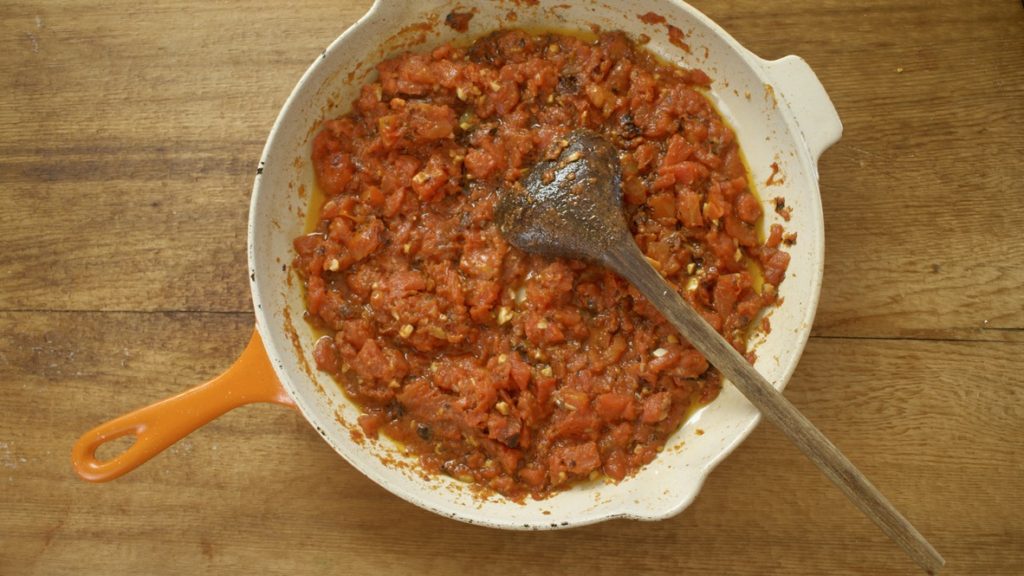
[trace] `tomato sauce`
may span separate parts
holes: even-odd
[[[595,40],[511,30],[487,36],[464,48],[445,45],[428,53],[407,53],[378,64],[378,79],[363,86],[349,114],[324,122],[313,142],[312,162],[324,200],[312,232],[296,239],[294,267],[306,286],[307,319],[325,333],[313,351],[318,368],[333,375],[364,411],[358,422],[368,437],[382,432],[403,443],[429,472],[444,473],[514,498],[541,498],[587,478],[621,480],[652,460],[694,407],[712,401],[720,391],[721,377],[626,281],[592,263],[536,257],[509,247],[492,221],[499,188],[522,177],[536,161],[555,155],[569,130],[582,126],[601,133],[619,149],[627,220],[642,251],[669,282],[738,349],[745,350],[746,337],[763,308],[774,304],[789,261],[778,225],[765,238],[757,233],[762,215],[734,135],[702,92],[712,81],[701,71],[669,67],[619,33],[600,33]]]

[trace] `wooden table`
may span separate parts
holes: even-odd
[[[916,573],[913,565],[774,429],[763,425],[712,474],[697,502],[674,519],[657,523],[619,521],[554,533],[506,533],[448,521],[395,498],[350,467],[294,412],[270,406],[245,408],[214,422],[137,471],[108,485],[88,485],[72,476],[68,451],[79,433],[106,419],[187,388],[223,370],[243,348],[253,323],[245,268],[246,214],[256,161],[278,109],[312,57],[366,10],[369,0],[286,2],[40,2],[9,2],[0,13],[0,564],[0,574],[529,574],[718,573],[735,574]],[[1024,574],[1024,235],[1024,10],[1017,0],[926,0],[830,1],[693,0],[696,5],[764,58],[799,53],[809,61],[830,93],[845,124],[845,136],[820,162],[828,251],[823,291],[813,336],[786,394],[833,438],[948,559],[947,574]]]

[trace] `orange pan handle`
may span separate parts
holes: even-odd
[[[92,482],[102,482],[112,480],[136,468],[196,429],[236,407],[257,402],[269,402],[295,407],[294,403],[276,377],[258,332],[254,330],[253,336],[242,354],[228,370],[212,380],[173,397],[145,407],[105,423],[85,433],[73,446],[72,461],[75,472],[83,479]],[[110,460],[101,461],[96,458],[96,450],[105,443],[133,433],[137,439],[129,448]]]

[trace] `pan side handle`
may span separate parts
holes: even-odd
[[[294,403],[275,375],[258,332],[254,330],[253,335],[243,353],[228,370],[210,381],[177,395],[139,409],[97,426],[80,437],[72,449],[72,464],[77,475],[86,481],[103,482],[117,478],[141,465],[196,429],[237,407],[256,402],[269,402],[294,407]],[[124,451],[108,460],[98,460],[96,450],[103,444],[128,435],[135,435],[135,442]]]

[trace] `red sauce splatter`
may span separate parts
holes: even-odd
[[[284,330],[289,339],[292,344],[301,365],[303,371],[311,377],[315,381],[313,377],[313,372],[304,355],[300,337],[299,337],[292,321],[290,312],[288,308],[283,309]]]
[[[445,19],[445,24],[452,29],[458,32],[465,32],[469,29],[469,24],[475,13],[473,11],[461,12],[452,11],[448,13]]]
[[[668,32],[669,42],[690,54],[690,46],[684,41],[685,37],[684,33],[677,27],[667,23],[666,17],[654,12],[648,12],[637,16],[642,22],[649,25],[664,24]]]
[[[786,221],[790,221],[791,217],[791,208],[786,205],[784,198],[780,197],[778,197],[771,199],[774,205],[774,209],[776,213],[780,216]]]
[[[666,23],[665,17],[661,15],[654,12],[648,12],[638,16],[640,20],[646,24],[652,25],[657,24],[661,24]]]
[[[403,27],[392,37],[395,38],[409,34],[413,32],[433,32],[437,22],[429,21],[427,22],[419,22],[410,24]]]
[[[780,176],[780,168],[778,162],[773,162],[771,165],[771,169],[772,171],[765,183],[766,186],[771,186],[783,184],[785,182],[785,178],[782,176]]]
[[[680,29],[670,24],[666,24],[670,43],[682,49],[687,53],[691,52],[690,46],[684,41],[685,35]]]
[[[348,429],[350,438],[353,442],[353,443],[361,445],[365,443],[366,438],[363,432],[357,427],[349,426],[347,422],[337,413],[335,419],[344,427]]]

